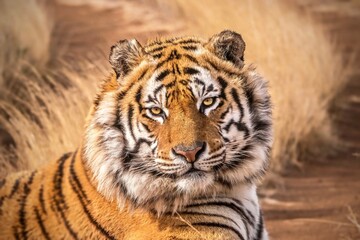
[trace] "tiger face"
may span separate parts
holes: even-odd
[[[207,41],[190,37],[157,40],[142,48],[136,40],[125,40],[112,47],[110,61],[116,74],[104,83],[102,90],[95,102],[94,109],[87,126],[84,152],[85,160],[94,176],[99,192],[111,199],[115,198],[119,201],[130,200],[134,205],[151,208],[159,212],[179,207],[194,198],[212,196],[225,193],[237,185],[254,181],[262,176],[268,164],[268,159],[272,138],[271,112],[270,99],[264,79],[258,75],[253,67],[244,67],[243,56],[245,44],[240,35],[230,31],[223,31]]]

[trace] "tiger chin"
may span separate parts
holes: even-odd
[[[113,68],[111,76],[103,82],[88,117],[82,144],[74,153],[66,154],[58,160],[34,172],[14,174],[0,181],[0,220],[9,223],[0,227],[0,238],[39,239],[248,239],[268,239],[256,193],[256,184],[266,172],[272,140],[271,104],[266,81],[258,74],[253,66],[244,64],[245,44],[240,34],[226,30],[206,40],[190,37],[158,39],[142,47],[137,40],[121,40],[112,47],[109,60]]]

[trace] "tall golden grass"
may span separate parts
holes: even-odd
[[[110,70],[103,52],[90,57],[72,56],[77,64],[66,64],[66,60],[57,59],[56,49],[62,49],[79,54],[100,45],[108,47],[115,40],[134,36],[142,40],[160,35],[182,35],[187,34],[208,37],[224,29],[231,29],[241,33],[247,44],[245,59],[247,63],[255,63],[262,74],[269,79],[274,105],[275,139],[272,155],[272,170],[280,171],[290,164],[299,164],[299,155],[307,149],[317,149],[325,142],[333,141],[335,134],[332,128],[328,111],[330,102],[342,87],[346,80],[346,71],[341,56],[322,28],[313,22],[307,14],[301,13],[292,5],[279,0],[268,1],[236,0],[217,1],[213,0],[203,1],[180,0],[172,1],[157,0],[145,1],[123,1],[116,5],[109,6],[106,0],[91,1],[90,5],[96,3],[96,8],[81,5],[79,0],[76,7],[67,6],[66,10],[87,11],[87,15],[81,15],[82,30],[81,34],[67,35],[56,33],[49,23],[61,24],[62,19],[49,17],[43,7],[36,1],[15,1],[22,4],[10,6],[11,10],[21,14],[26,10],[28,28],[37,29],[40,33],[25,39],[16,29],[22,29],[21,19],[12,23],[9,15],[0,15],[0,22],[0,31],[7,31],[10,35],[1,42],[1,48],[11,49],[10,53],[0,52],[1,87],[0,92],[0,125],[12,138],[16,145],[14,150],[1,148],[0,161],[0,176],[15,170],[33,168],[68,151],[74,150],[81,140],[85,116],[96,90],[96,86],[105,76],[106,69]],[[28,44],[26,54],[16,55],[21,49],[15,42],[20,41],[25,43],[42,41],[46,41],[40,47],[35,44]],[[74,31],[80,18],[74,15],[72,21],[68,18],[65,31]],[[75,39],[83,45],[62,46],[61,44]],[[5,60],[9,54],[17,57],[10,64]],[[47,42],[44,34],[50,38]]]

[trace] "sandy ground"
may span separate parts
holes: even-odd
[[[327,27],[331,34],[338,42],[347,59],[353,59],[355,68],[350,77],[349,83],[344,90],[334,101],[332,112],[342,142],[349,147],[331,157],[316,159],[307,162],[301,170],[297,169],[290,170],[282,179],[283,187],[273,192],[262,200],[268,230],[272,239],[360,239],[360,226],[353,223],[355,214],[360,224],[360,71],[359,67],[360,55],[360,3],[355,1],[318,1],[305,3],[299,0],[303,8],[310,8],[314,16]],[[328,3],[323,6],[323,2]]]

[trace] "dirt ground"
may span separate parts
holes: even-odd
[[[272,239],[360,239],[360,190],[360,71],[359,67],[360,55],[360,1],[299,1],[302,8],[310,9],[313,16],[326,26],[331,34],[337,41],[347,60],[353,59],[355,67],[343,92],[335,99],[333,107],[332,114],[342,142],[349,147],[331,157],[310,160],[306,162],[301,170],[297,169],[290,170],[282,179],[283,186],[262,199],[267,228]]]

